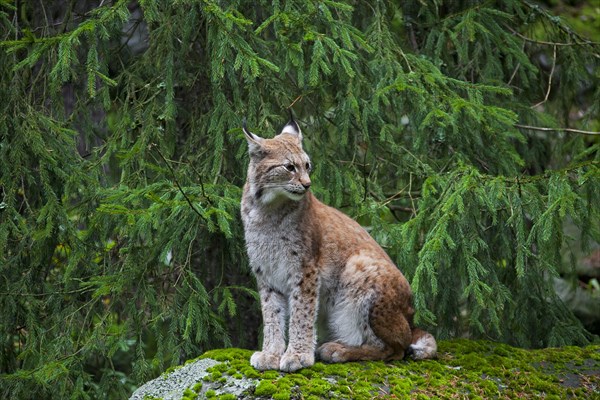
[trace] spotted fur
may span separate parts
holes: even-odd
[[[339,211],[323,204],[309,192],[311,161],[302,148],[302,132],[292,119],[274,139],[263,139],[244,128],[249,147],[250,161],[241,206],[247,250],[251,266],[257,280],[260,295],[264,329],[262,350],[253,354],[251,364],[259,370],[275,369],[294,371],[314,364],[317,340],[316,324],[317,314],[326,321],[329,338],[316,351],[318,357],[327,362],[341,362],[357,360],[401,359],[408,355],[418,359],[435,357],[436,341],[430,333],[413,328],[412,294],[408,282],[388,256],[360,225]]]

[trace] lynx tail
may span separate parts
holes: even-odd
[[[435,339],[432,334],[423,330],[415,328],[412,332],[412,342],[406,352],[406,356],[410,357],[415,360],[426,359],[431,359],[436,357],[437,353],[437,344]]]

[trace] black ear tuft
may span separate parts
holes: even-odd
[[[244,117],[242,123],[242,127],[244,132],[246,136],[252,139],[254,139],[255,135],[250,132],[247,128],[247,119],[248,118]]]
[[[291,108],[289,109],[290,117],[290,121],[286,124],[282,130],[281,134],[289,134],[297,136],[301,141],[302,139],[302,133],[300,128],[298,124],[294,118]]]
[[[247,122],[246,117],[244,117],[242,123],[242,128],[247,140],[249,147],[250,153],[257,153],[261,146],[262,138],[249,131],[247,128]]]

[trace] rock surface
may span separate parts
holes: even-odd
[[[251,351],[236,349],[214,350],[142,386],[130,398],[135,400],[164,399],[197,399],[211,398],[228,400],[241,399],[315,399],[326,398],[355,399],[390,398],[503,398],[587,398],[600,398],[600,345],[591,345],[583,348],[573,347],[526,350],[486,341],[452,340],[439,343],[439,359],[425,361],[371,362],[336,364],[317,363],[313,367],[289,374],[272,371],[258,372],[249,365]]]
[[[159,377],[153,380],[148,382],[136,390],[130,398],[132,400],[142,400],[145,398],[160,398],[166,400],[172,400],[181,399],[185,390],[189,388],[192,389],[197,382],[202,380],[208,374],[207,370],[217,364],[217,361],[208,358],[196,360],[175,370],[170,373],[166,373]]]

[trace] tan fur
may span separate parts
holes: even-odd
[[[260,294],[264,328],[262,351],[254,353],[250,362],[257,370],[274,369],[293,371],[315,364],[317,312],[327,321],[329,338],[316,352],[326,362],[341,362],[357,360],[402,359],[409,352],[416,359],[435,357],[437,343],[430,333],[413,328],[412,294],[407,280],[382,249],[359,224],[339,211],[320,202],[310,193],[310,160],[302,148],[302,135],[297,124],[292,120],[284,128],[281,134],[272,139],[263,139],[244,129],[250,150],[250,162],[241,205],[247,248],[251,266],[256,277]]]

